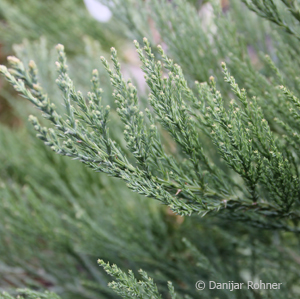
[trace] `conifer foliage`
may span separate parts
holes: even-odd
[[[53,128],[42,127],[36,117],[30,116],[30,120],[41,139],[57,153],[77,159],[98,171],[123,179],[132,190],[148,197],[154,198],[169,206],[178,215],[204,214],[226,210],[226,217],[233,215],[252,224],[268,228],[281,228],[293,231],[298,229],[286,225],[284,219],[299,219],[299,179],[292,150],[286,150],[286,145],[274,135],[255,97],[249,99],[245,89],[241,89],[229,72],[224,61],[222,65],[225,81],[230,85],[235,98],[231,100],[228,109],[213,77],[209,78],[209,83],[196,83],[194,92],[188,85],[181,68],[168,58],[160,46],[158,48],[163,62],[156,60],[145,37],[143,49],[135,42],[147,83],[151,92],[149,96],[149,107],[143,112],[139,107],[137,88],[129,81],[123,79],[115,48],[110,49],[114,69],[112,70],[105,58],[101,57],[102,62],[110,77],[114,90],[114,96],[118,114],[124,124],[124,137],[128,148],[135,160],[125,154],[109,135],[108,125],[110,106],[103,107],[101,103],[101,91],[97,70],[92,73],[92,89],[85,98],[75,87],[67,71],[66,56],[62,45],[57,45],[58,57],[57,65],[58,75],[57,83],[62,93],[66,117],[57,112],[55,106],[44,92],[37,79],[37,68],[32,60],[27,70],[17,57],[8,57],[11,68],[10,72],[2,65],[1,70],[13,87],[42,111],[45,118],[54,124]],[[240,185],[211,161],[209,150],[204,148],[200,133],[209,137],[222,159],[244,182]],[[180,160],[165,152],[158,128],[158,124],[171,135],[182,151],[186,159]],[[299,99],[284,86],[279,87],[296,112],[290,114],[290,120],[296,120]],[[261,219],[260,215],[283,219],[274,224],[270,221]],[[287,133],[293,131],[287,124],[281,122]],[[168,71],[168,75],[163,77],[162,71]],[[297,132],[293,132],[293,136],[297,137]]]
[[[77,90],[68,66],[65,47],[59,43],[56,47],[57,55],[56,68],[58,74],[56,84],[60,90],[64,111],[56,106],[59,100],[50,98],[39,81],[38,68],[32,59],[27,66],[15,56],[8,56],[9,68],[0,65],[0,72],[15,90],[40,110],[47,123],[32,115],[28,117],[39,138],[56,153],[79,161],[96,171],[124,181],[131,191],[158,201],[170,208],[173,213],[185,217],[213,217],[230,220],[232,224],[275,231],[279,234],[290,231],[298,239],[300,214],[300,179],[299,175],[300,157],[299,147],[300,91],[297,69],[300,65],[297,52],[300,34],[297,27],[300,20],[298,7],[296,1],[244,1],[243,12],[238,14],[239,4],[232,0],[231,12],[226,15],[219,6],[212,3],[213,15],[208,21],[208,29],[201,22],[195,6],[183,0],[167,1],[151,0],[147,2],[135,0],[115,1],[106,2],[118,18],[116,7],[125,14],[117,20],[129,28],[140,62],[149,93],[146,100],[131,79],[125,80],[115,47],[111,48],[110,59],[99,57],[113,87],[113,105],[107,105],[104,98],[107,87],[100,82],[98,69],[82,76],[90,76],[91,88],[86,94]],[[144,270],[139,271],[140,281],[130,269],[128,274],[116,266],[100,259],[97,263],[116,280],[108,285],[122,298],[181,298],[182,292],[175,294],[176,284],[168,282],[163,294]],[[267,33],[272,41],[271,50],[259,54],[247,45],[247,38],[240,35],[232,20],[245,12],[251,22],[255,21],[265,33],[262,38],[254,29],[248,43],[254,48],[253,42],[257,39],[266,48]],[[139,26],[141,19],[131,17],[143,6],[142,15],[147,16],[148,10],[160,35],[163,46],[156,45],[146,26]],[[218,277],[215,267],[198,252],[186,239],[185,244],[199,259],[199,263]],[[26,298],[59,298],[53,293],[41,294],[29,291],[20,290],[20,294]],[[112,135],[116,121],[111,121],[111,113],[116,113],[122,125],[122,138]],[[245,291],[246,298],[265,298],[251,291]],[[252,50],[260,60],[258,66],[249,58]],[[261,19],[246,11],[246,7],[255,12]],[[0,298],[11,299],[11,295],[3,294]],[[236,298],[231,292],[223,298]],[[275,298],[271,292],[266,298]],[[150,38],[141,38],[145,34],[149,34]]]

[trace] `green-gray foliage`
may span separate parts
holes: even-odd
[[[116,36],[116,31],[112,25],[102,24],[102,28],[98,27],[98,22],[91,17],[84,5],[83,1],[73,0],[72,1],[66,0],[41,1],[33,0],[27,1],[9,0],[4,0],[0,2],[0,39],[6,51],[11,51],[11,45],[22,42],[24,38],[34,41],[42,35],[46,37],[52,43],[56,43],[59,41],[65,41],[70,47],[68,52],[75,54],[82,51],[83,47],[82,36],[88,36],[96,40],[100,41],[103,47],[107,47],[113,40],[112,36]]]
[[[97,258],[116,263],[122,269],[132,269],[134,274],[141,268],[152,277],[164,299],[167,293],[167,281],[172,280],[179,299],[184,293],[196,298],[197,292],[194,286],[198,279],[225,281],[229,280],[242,281],[254,275],[270,280],[286,281],[287,284],[281,294],[287,298],[292,294],[289,290],[298,279],[300,274],[297,265],[297,246],[289,234],[272,233],[241,225],[233,227],[231,221],[221,221],[208,217],[202,219],[196,216],[183,219],[170,213],[162,206],[130,194],[121,182],[115,182],[105,176],[92,172],[76,161],[71,161],[44,149],[42,144],[30,134],[23,132],[11,136],[7,130],[2,129],[0,141],[1,147],[1,195],[0,256],[0,285],[11,291],[7,286],[29,287],[35,289],[48,288],[66,298],[115,298],[106,286],[110,280],[96,264]],[[230,291],[208,291],[202,292],[203,298],[209,298],[213,294],[222,298],[235,298]],[[239,294],[245,298],[250,295],[246,290]],[[288,248],[282,248],[280,243],[286,244]]]
[[[127,29],[127,36],[138,41],[134,41],[150,94],[147,100],[130,81],[124,79],[115,48],[111,49],[112,66],[103,56],[101,60],[114,88],[112,104],[105,78],[98,68],[92,72],[85,69],[78,73],[71,62],[68,70],[64,47],[58,44],[57,83],[62,95],[57,94],[50,83],[40,79],[35,62],[27,60],[28,67],[15,57],[9,57],[10,69],[2,66],[1,71],[14,88],[37,107],[52,124],[30,117],[38,136],[55,152],[82,162],[94,170],[125,181],[129,189],[168,205],[173,212],[187,217],[170,216],[168,210],[153,201],[132,197],[120,182],[100,176],[102,183],[94,183],[95,191],[90,190],[89,182],[97,182],[97,176],[73,162],[74,171],[60,166],[68,162],[49,153],[44,157],[40,146],[35,146],[33,159],[21,169],[30,177],[29,183],[14,169],[22,162],[17,160],[6,172],[3,185],[3,243],[13,249],[11,255],[4,255],[4,270],[16,265],[34,274],[34,270],[15,257],[27,256],[37,237],[42,239],[31,253],[38,256],[37,268],[45,269],[55,291],[68,297],[114,298],[105,285],[109,278],[94,264],[97,257],[115,263],[118,267],[100,261],[101,266],[117,280],[109,285],[122,298],[183,298],[184,294],[195,297],[199,295],[194,286],[197,280],[240,281],[259,279],[286,282],[281,292],[263,292],[244,290],[239,293],[227,291],[201,291],[202,298],[296,298],[299,281],[297,242],[299,238],[299,122],[300,94],[298,72],[300,62],[298,58],[297,9],[296,2],[248,1],[247,6],[276,25],[256,17],[237,2],[232,0],[230,10],[224,14],[218,4],[203,5],[202,12],[206,10],[206,20],[200,23],[199,13],[194,6],[183,0],[166,1],[154,0],[114,0],[109,3],[118,23]],[[42,182],[50,180],[34,174],[33,165],[38,168],[38,161],[44,161],[45,165],[52,163],[51,172],[41,171],[56,183],[42,186]],[[149,30],[149,17],[160,34],[161,46],[156,47],[157,39]],[[27,281],[27,286],[41,288],[34,275]],[[56,254],[54,265],[50,263],[48,254]],[[91,91],[86,93],[88,78],[92,81]],[[42,73],[50,69],[49,64],[43,63]],[[141,267],[142,280],[138,281],[137,269]],[[99,200],[102,188],[109,193]],[[134,270],[128,274],[117,267]],[[81,263],[83,269],[80,274],[75,273]],[[24,250],[20,250],[18,244],[27,244]],[[277,25],[283,27],[287,33],[279,30]],[[64,267],[61,271],[58,266],[63,261]],[[290,10],[278,9],[283,5]],[[64,110],[59,105],[60,101],[64,103]],[[121,187],[111,190],[114,184]]]
[[[289,1],[283,0],[279,1],[275,1],[271,0],[270,1],[250,0],[242,0],[247,6],[250,9],[260,16],[267,19],[283,28],[287,33],[294,35],[298,39],[300,39],[299,31],[297,27],[299,26],[300,19],[300,15],[299,4],[296,0]]]
[[[47,292],[47,291],[43,293],[31,291],[31,290],[24,289],[20,289],[16,291],[18,293],[17,297],[14,297],[7,293],[6,292],[0,293],[0,299],[16,299],[14,298],[23,299],[60,299],[60,297],[54,293],[50,292]]]
[[[156,61],[145,38],[144,53],[137,42],[135,42],[150,91],[149,100],[152,111],[146,108],[147,120],[139,107],[136,87],[130,82],[123,79],[115,49],[112,49],[112,59],[115,71],[111,70],[106,60],[102,57],[102,61],[111,79],[118,114],[124,124],[124,137],[129,150],[136,161],[132,163],[126,154],[109,134],[107,125],[110,107],[102,107],[102,92],[99,86],[98,71],[93,71],[92,80],[93,87],[85,99],[82,93],[77,91],[67,72],[66,59],[63,46],[57,45],[59,55],[57,65],[59,75],[57,83],[62,92],[66,113],[66,119],[57,111],[55,106],[44,92],[37,79],[37,70],[34,62],[30,61],[28,71],[16,57],[8,57],[12,68],[10,73],[3,65],[1,71],[16,90],[44,112],[44,116],[54,124],[55,129],[42,127],[34,116],[29,117],[41,139],[57,153],[78,159],[95,170],[123,179],[132,190],[146,196],[155,198],[170,206],[173,211],[181,215],[202,214],[224,210],[229,218],[231,214],[252,224],[268,228],[279,228],[298,231],[278,219],[273,225],[272,218],[290,219],[299,220],[299,183],[298,172],[293,149],[288,150],[283,142],[272,131],[255,97],[248,99],[246,91],[240,88],[228,71],[225,64],[222,64],[225,80],[231,87],[236,99],[232,99],[227,110],[221,93],[217,89],[214,77],[210,78],[209,84],[196,84],[196,93],[189,87],[180,67],[167,57],[160,46],[163,63]],[[208,150],[203,148],[200,133],[211,139],[225,164],[239,175],[235,180],[225,174],[230,170],[224,171],[213,162]],[[165,152],[156,121],[168,132],[178,145],[183,154],[184,160],[173,157]],[[297,110],[298,100],[286,87],[281,87],[284,96],[290,100],[290,106]],[[293,130],[281,120],[282,127],[286,129],[286,135]],[[296,111],[289,116],[290,122],[298,120]],[[169,71],[168,77],[162,78],[162,67]],[[267,216],[271,221],[264,220],[260,215]],[[288,142],[297,142],[287,137]]]

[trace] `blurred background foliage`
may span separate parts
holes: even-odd
[[[38,40],[42,35],[48,40],[50,44],[64,43],[68,45],[68,50],[69,54],[75,54],[82,53],[84,48],[83,37],[88,36],[100,42],[103,48],[108,49],[121,36],[118,36],[119,29],[114,27],[112,23],[101,23],[101,29],[99,29],[99,23],[90,16],[82,0],[67,1],[63,0],[38,1],[34,0],[24,1],[16,0],[3,0],[0,4],[0,26],[2,50],[5,54],[11,51],[13,44],[20,43],[26,38],[31,41]]]
[[[141,267],[153,278],[164,295],[166,291],[166,281],[171,280],[179,293],[199,297],[194,285],[198,279],[226,282],[264,279],[273,282],[284,282],[283,291],[254,292],[245,290],[235,293],[226,290],[202,291],[202,298],[295,298],[299,296],[300,274],[299,236],[288,233],[261,230],[243,224],[221,219],[192,217],[184,218],[174,215],[165,207],[150,199],[143,198],[129,191],[123,183],[99,173],[94,173],[79,163],[56,155],[47,149],[27,124],[27,115],[37,112],[15,94],[1,78],[0,85],[0,289],[14,293],[15,287],[28,287],[36,290],[47,289],[56,292],[64,298],[119,298],[106,286],[110,279],[96,263],[98,258],[114,263],[123,269],[132,269],[135,273]],[[153,44],[162,43],[172,58],[182,66],[190,80],[206,81],[210,75],[221,77],[220,63],[225,56],[231,53],[230,69],[245,87],[264,84],[264,99],[271,98],[274,91],[269,89],[268,84],[257,79],[257,72],[267,75],[272,73],[260,56],[259,51],[267,53],[277,60],[287,78],[294,76],[290,61],[281,62],[277,52],[284,52],[284,46],[287,41],[293,50],[298,45],[284,32],[277,33],[267,21],[258,18],[237,1],[210,4],[196,0],[178,1],[182,9],[170,10],[170,1],[152,1],[151,12],[144,8],[145,1],[126,0],[109,3],[114,16],[108,23],[99,23],[90,16],[81,0],[22,1],[18,0],[0,0],[0,63],[6,63],[5,56],[13,54],[28,63],[33,58],[40,69],[39,78],[51,99],[59,104],[61,95],[55,85],[56,73],[54,44],[61,43],[65,45],[71,75],[77,88],[85,93],[89,90],[92,69],[99,69],[105,104],[114,105],[109,80],[101,66],[99,57],[106,54],[111,46],[116,47],[123,62],[122,68],[128,69],[143,90],[141,74],[136,71],[137,59],[131,44],[133,39],[141,40],[145,34]],[[123,127],[113,111],[110,118],[112,139],[118,140]],[[214,29],[219,37],[212,42]],[[172,145],[166,137],[166,144],[172,150]],[[119,141],[126,152],[126,146],[123,140]],[[215,16],[211,14],[215,6]]]

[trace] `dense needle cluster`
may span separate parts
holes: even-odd
[[[182,0],[167,1],[153,0],[114,0],[107,3],[117,18],[117,22],[128,29],[127,35],[136,39],[134,43],[147,86],[148,96],[138,91],[132,80],[125,80],[115,48],[111,48],[111,62],[101,55],[100,60],[111,81],[113,102],[109,106],[105,98],[107,87],[100,80],[99,70],[95,69],[90,75],[80,73],[83,77],[90,76],[91,88],[87,93],[78,91],[73,80],[73,75],[68,66],[64,46],[60,44],[55,47],[58,55],[56,66],[58,75],[56,83],[61,93],[60,99],[49,97],[39,80],[38,68],[33,60],[26,65],[13,55],[8,57],[9,68],[0,65],[0,71],[15,90],[40,110],[47,123],[32,114],[29,119],[41,140],[56,153],[79,161],[96,171],[124,181],[129,189],[136,193],[157,200],[171,209],[170,215],[216,217],[230,221],[231,226],[238,223],[247,227],[265,229],[281,232],[299,233],[300,207],[300,178],[299,174],[300,158],[300,133],[299,129],[300,111],[300,80],[298,76],[299,59],[297,51],[300,34],[297,29],[300,21],[299,9],[295,1],[272,1],[244,0],[245,5],[262,18],[269,20],[270,24],[247,13],[244,24],[241,19],[234,23],[236,17],[241,17],[240,6],[233,0],[230,14],[223,13],[219,5],[211,4],[213,12],[202,25],[198,13],[194,6]],[[163,298],[161,293],[154,282],[145,271],[139,270],[141,280],[131,271],[127,274],[115,265],[98,260],[99,265],[117,280],[108,286],[123,298]],[[216,278],[223,279],[227,270],[222,271],[201,254],[189,241],[184,240],[185,247],[180,252],[186,254],[186,259],[181,263],[193,262]],[[88,218],[83,206],[72,203],[76,221],[69,215],[64,215],[65,220],[78,228],[82,226],[91,237],[97,231],[95,222]],[[103,281],[86,256],[75,251],[71,254],[84,263],[90,276],[103,286]],[[176,294],[172,282],[163,290],[168,298],[180,298],[182,293],[187,292],[186,281],[180,285],[180,294]],[[19,294],[25,298],[59,298],[53,293],[42,294],[20,289]],[[158,45],[144,21],[150,16],[155,25],[163,46]],[[165,282],[164,277],[178,277],[179,268],[170,274],[161,263],[158,277]],[[251,250],[263,258],[265,246],[251,244]],[[246,38],[238,33],[247,27],[246,19],[253,25],[246,28],[253,33]],[[123,134],[117,138],[113,132],[116,126],[116,114]],[[264,44],[270,55],[266,55],[250,45]],[[158,248],[153,245],[151,254],[154,260],[163,257],[157,256]],[[103,233],[109,246],[116,246],[113,240]],[[150,228],[149,244],[153,244],[154,232]],[[84,284],[92,288],[98,288],[88,280]],[[128,240],[136,235],[128,229]],[[13,298],[7,293],[0,296],[4,299]],[[248,298],[257,298],[250,292],[246,292]],[[267,37],[272,40],[271,46],[266,43]],[[268,273],[266,277],[271,280],[273,273]],[[233,233],[228,239],[234,243]],[[256,33],[265,31],[265,37]],[[63,103],[63,109],[56,104]],[[177,224],[182,222],[175,217]]]

